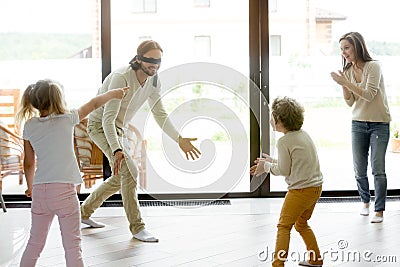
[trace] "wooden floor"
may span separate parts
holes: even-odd
[[[141,207],[147,229],[153,233],[160,239],[160,243],[143,243],[131,238],[123,208],[99,208],[93,218],[108,225],[101,229],[82,228],[83,239],[82,246],[85,266],[114,267],[137,266],[141,267],[188,266],[192,267],[223,266],[271,266],[271,255],[274,248],[277,222],[281,205],[283,199],[231,199],[231,205],[182,208],[176,207]],[[318,203],[310,224],[314,230],[322,252],[325,253],[325,266],[400,266],[400,202],[388,201],[383,224],[371,224],[368,217],[358,215],[361,203]],[[17,266],[28,237],[30,222],[30,209],[14,208],[5,213],[0,212],[0,266]],[[48,237],[48,241],[37,266],[65,266],[65,262],[57,220],[55,219]],[[291,236],[290,257],[286,266],[298,266],[298,261],[304,258],[305,249],[300,237],[294,229]]]

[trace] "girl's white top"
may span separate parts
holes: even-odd
[[[37,157],[37,167],[34,178],[33,184],[54,183],[65,183],[78,184],[82,183],[82,179],[74,152],[73,139],[74,128],[79,122],[79,116],[77,110],[71,110],[70,113],[58,115],[53,114],[46,117],[35,117],[26,122],[23,132],[23,139],[29,141],[33,148]]]

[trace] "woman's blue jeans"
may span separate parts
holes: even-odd
[[[375,197],[375,212],[381,211],[385,211],[385,206],[387,191],[387,179],[385,169],[385,157],[389,139],[389,123],[375,122],[352,121],[352,141],[353,163],[355,174],[359,194],[363,203],[369,203],[371,198],[367,173],[369,151],[371,151],[371,157],[370,157],[372,173],[374,177]]]

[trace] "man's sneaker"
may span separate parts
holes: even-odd
[[[102,228],[106,226],[105,224],[98,222],[95,221],[90,218],[86,219],[81,219],[81,222],[84,224],[88,225],[93,228]]]

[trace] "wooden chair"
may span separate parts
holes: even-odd
[[[15,124],[14,118],[18,107],[20,95],[20,90],[18,89],[0,89],[0,119],[2,119],[7,125],[9,129],[13,131],[18,132],[18,130]]]
[[[10,130],[2,124],[0,122],[0,151],[1,179],[11,174],[19,174],[19,184],[23,183],[24,170],[23,169],[23,162],[24,154],[23,141],[22,137]]]
[[[4,200],[2,194],[2,178],[0,178],[0,203],[3,210],[3,212],[6,212],[7,211]],[[0,167],[1,169],[1,165]]]
[[[3,210],[6,211],[4,203],[1,192],[2,192],[2,183],[4,178],[12,174],[19,174],[19,185],[23,184],[24,171],[23,166],[24,151],[23,146],[23,139],[19,135],[8,129],[6,125],[0,123],[0,200]]]
[[[74,134],[74,149],[79,168],[82,174],[82,178],[84,182],[86,190],[87,189],[91,188],[95,183],[97,179],[103,179],[103,154],[96,144],[91,140],[86,131],[87,127],[87,119],[83,119],[80,124],[75,127]],[[80,192],[80,186],[78,186],[77,191]]]

